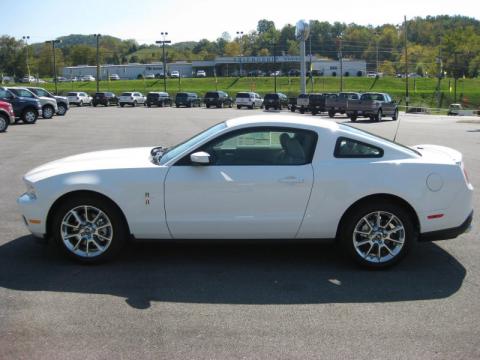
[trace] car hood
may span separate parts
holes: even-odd
[[[67,100],[67,97],[63,96],[55,96],[53,97],[57,100]]]
[[[140,168],[157,167],[151,162],[150,153],[151,147],[143,147],[141,148],[130,148],[92,152],[71,156],[50,162],[42,165],[32,170],[25,175],[26,180],[32,182],[40,181],[49,177],[79,172],[92,172],[104,170],[125,169]]]

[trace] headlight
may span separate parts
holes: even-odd
[[[36,191],[33,185],[33,184],[26,182],[26,185],[27,189],[26,194],[32,199],[36,199]]]

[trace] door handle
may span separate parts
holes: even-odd
[[[293,176],[290,176],[279,179],[278,181],[282,183],[304,183],[304,179]]]

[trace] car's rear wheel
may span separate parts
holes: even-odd
[[[132,107],[136,107],[137,103],[138,102],[134,101],[133,100]]]
[[[305,112],[305,111],[302,107],[300,110],[301,115],[302,114],[306,113]]]
[[[237,109],[241,109],[241,106],[239,105],[237,105]]]
[[[24,111],[22,115],[22,119],[25,124],[33,124],[37,121],[38,115],[37,111],[32,109],[28,109]]]
[[[5,132],[7,129],[9,125],[9,121],[8,117],[2,114],[0,114],[0,132]]]
[[[57,115],[62,116],[64,116],[65,115],[67,111],[67,107],[62,103],[60,103],[59,102],[58,107]]]
[[[96,263],[110,259],[122,248],[128,237],[128,229],[122,215],[116,206],[110,202],[95,195],[84,195],[69,198],[61,204],[55,211],[52,226],[52,234],[54,239],[60,248],[69,256],[80,262],[89,263]]]
[[[412,247],[416,241],[418,236],[412,216],[406,208],[400,205],[384,200],[360,204],[346,214],[345,220],[341,224],[340,240],[346,252],[358,263],[363,266],[370,268],[382,268],[390,266],[401,260]]]
[[[381,109],[380,108],[374,118],[375,121],[378,122],[382,121],[383,114]]]
[[[330,118],[334,118],[335,116],[335,111],[331,110],[328,111],[328,115]]]
[[[352,114],[351,116],[350,114],[350,119],[353,123],[354,122],[357,120],[357,115],[356,114]]]
[[[124,103],[120,103],[120,107],[124,108],[122,107],[124,107]]]
[[[80,101],[78,104],[79,107],[82,107],[83,105],[83,101]]]
[[[54,109],[53,107],[49,105],[45,105],[42,110],[42,117],[45,119],[49,119],[53,117],[54,113]]]

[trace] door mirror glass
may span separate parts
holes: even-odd
[[[201,151],[200,152],[196,152],[190,155],[190,159],[193,164],[204,165],[206,165],[210,163],[210,156],[208,153]]]

